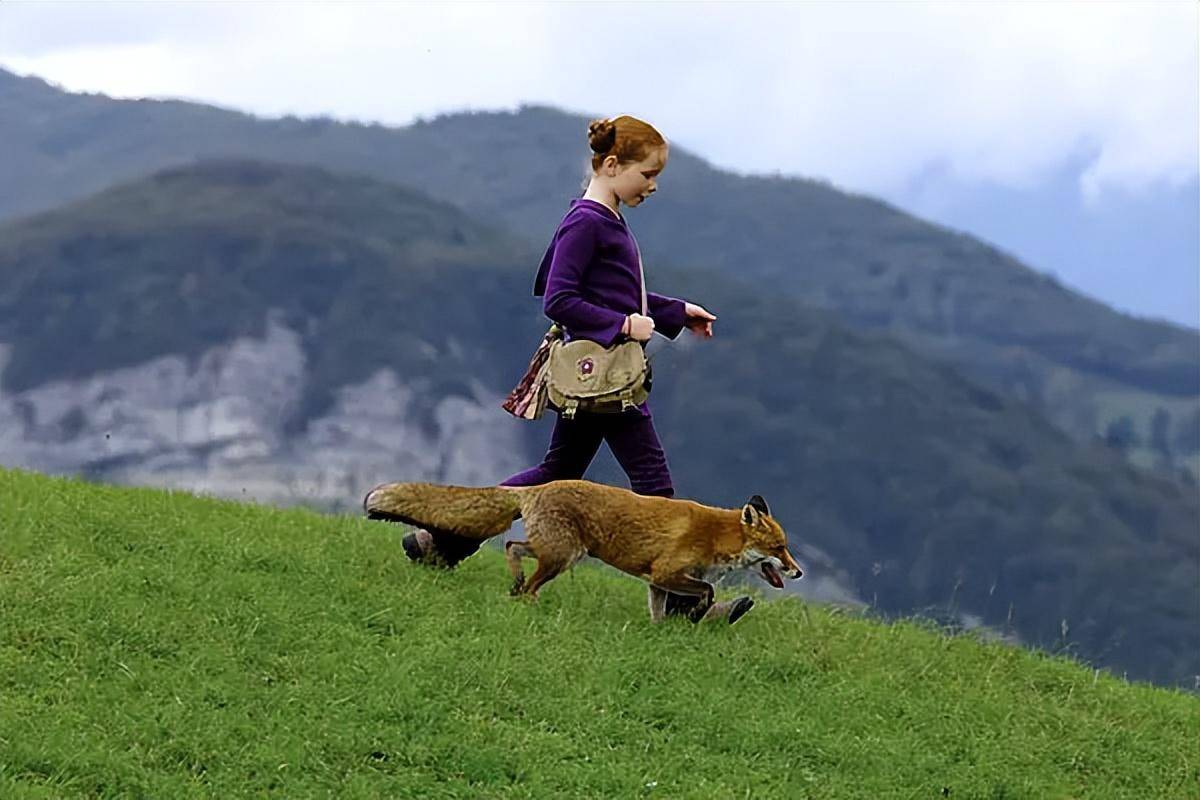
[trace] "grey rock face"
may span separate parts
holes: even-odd
[[[355,508],[367,490],[384,481],[424,480],[471,485],[492,484],[527,465],[518,424],[498,410],[499,398],[481,386],[472,386],[473,397],[441,397],[429,413],[415,414],[413,399],[423,393],[421,379],[407,380],[384,368],[361,384],[342,388],[332,409],[294,437],[284,433],[283,424],[300,403],[308,374],[300,336],[272,318],[262,339],[243,338],[211,349],[193,364],[181,357],[171,356],[78,380],[57,381],[15,394],[0,393],[0,464],[55,474],[82,474],[109,482],[173,488],[270,503]],[[0,372],[8,361],[12,348],[0,343]]]

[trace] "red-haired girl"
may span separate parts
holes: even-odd
[[[715,317],[700,305],[646,291],[647,314],[641,313],[642,289],[638,247],[619,206],[638,207],[657,190],[657,180],[668,162],[669,144],[653,126],[630,115],[591,122],[588,129],[592,174],[582,197],[572,200],[542,260],[534,285],[534,296],[543,296],[545,315],[565,328],[565,339],[584,338],[607,347],[629,339],[646,343],[656,331],[674,340],[685,327],[701,338],[712,337]],[[634,493],[672,497],[674,492],[666,458],[656,433],[649,408],[645,404],[621,413],[578,413],[572,420],[559,415],[543,462],[508,478],[500,485],[517,486],[539,485],[553,480],[581,479],[603,441],[607,442],[615,458],[629,478]],[[481,543],[438,531],[419,531],[404,538],[404,549],[412,559],[451,567],[478,549]],[[732,622],[749,608],[749,597],[714,606],[708,616],[724,616]],[[669,595],[667,609],[679,613],[692,610],[689,598]]]

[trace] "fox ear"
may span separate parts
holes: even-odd
[[[752,496],[748,502],[748,505],[755,508],[764,515],[771,515],[765,500],[758,494]]]
[[[741,518],[744,524],[753,526],[759,521],[759,511],[754,505],[748,504],[743,506]]]

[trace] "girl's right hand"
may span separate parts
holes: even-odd
[[[631,338],[637,341],[647,341],[652,337],[655,327],[653,319],[651,317],[636,313],[628,315],[628,328],[627,335]]]

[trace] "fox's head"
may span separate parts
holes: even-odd
[[[792,579],[800,578],[804,572],[788,550],[786,534],[782,528],[771,516],[765,500],[760,495],[753,495],[742,509],[741,522],[745,546],[738,562],[740,566],[748,568],[758,567],[764,579],[776,588],[783,588],[782,572]]]

